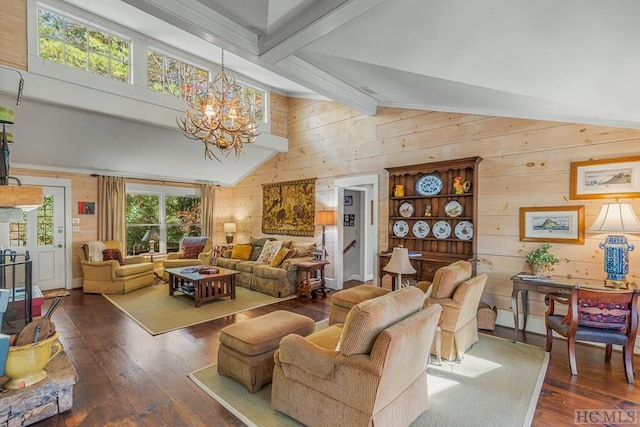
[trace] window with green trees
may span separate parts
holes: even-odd
[[[248,112],[253,114],[256,121],[265,123],[266,121],[264,105],[265,91],[244,84],[238,83],[239,88],[236,88],[243,102],[247,105],[249,110]]]
[[[181,98],[190,101],[194,101],[207,94],[209,74],[208,71],[152,50],[149,50],[147,56],[147,87],[152,90],[161,93]]]
[[[127,254],[136,254],[147,252],[151,249],[145,236],[148,231],[155,230],[161,239],[155,243],[154,251],[159,251],[161,246],[165,248],[167,252],[178,252],[180,240],[185,236],[201,236],[201,198],[197,196],[181,196],[166,194],[135,193],[131,192],[127,194],[126,220],[127,224]]]
[[[106,77],[125,82],[130,82],[130,42],[111,34],[85,24],[79,21],[43,8],[38,8],[38,55],[43,59],[90,72]]]

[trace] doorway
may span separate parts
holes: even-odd
[[[70,180],[62,179],[27,177],[20,177],[21,182],[25,185],[41,186],[44,190],[44,203],[41,207],[24,213],[22,221],[9,224],[0,224],[0,245],[4,248],[13,250],[20,254],[29,252],[32,262],[32,283],[42,290],[46,290],[62,288],[71,288],[71,245],[66,243],[71,242],[70,230],[67,226],[71,204],[68,195],[70,191]]]
[[[358,280],[365,281],[373,280],[377,273],[378,229],[378,175],[367,175],[335,179],[337,212],[338,218],[336,244],[334,248],[334,280],[332,284],[334,289],[342,289],[344,281],[359,276]],[[357,230],[357,236],[354,248],[348,248],[353,241]],[[351,217],[344,215],[354,215],[352,228],[350,224]],[[352,202],[349,206],[349,198],[344,196],[351,196]],[[358,218],[358,226],[356,229],[356,218]]]

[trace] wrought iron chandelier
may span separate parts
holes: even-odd
[[[224,67],[224,50],[222,50],[221,70],[209,87],[207,94],[196,101],[188,101],[189,107],[186,113],[186,117],[177,119],[179,128],[183,131],[188,138],[202,141],[205,146],[205,158],[221,160],[214,152],[215,148],[219,149],[221,153],[227,155],[233,150],[238,158],[243,151],[243,144],[254,143],[258,135],[257,128],[252,106],[242,100],[235,79],[227,77]]]

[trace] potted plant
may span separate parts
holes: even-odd
[[[548,251],[552,245],[544,243],[526,256],[526,260],[533,274],[537,276],[549,276],[554,270],[554,266],[563,260]]]

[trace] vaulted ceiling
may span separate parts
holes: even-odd
[[[237,74],[262,83],[288,96],[320,97],[334,100],[372,116],[382,106],[633,127],[640,127],[640,57],[638,53],[640,4],[635,0],[604,2],[597,0],[484,0],[104,0],[96,3],[83,0],[62,0],[175,47],[217,63],[221,49],[225,49],[225,66]],[[271,151],[265,145],[247,148],[247,156],[237,162],[231,159],[202,179],[232,184],[283,148]],[[195,179],[189,166],[174,168],[184,174],[178,179]]]

